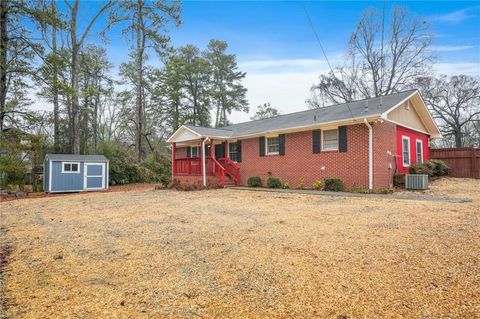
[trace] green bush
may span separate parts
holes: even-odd
[[[248,186],[253,187],[260,187],[262,184],[261,178],[257,176],[251,176],[253,177],[249,177],[247,181]]]
[[[0,157],[0,186],[14,185],[22,187],[26,184],[28,180],[27,169],[27,163],[19,159],[19,157],[14,154],[2,154]]]
[[[430,166],[426,163],[422,163],[424,164],[412,164],[409,170],[409,173],[412,174],[422,174],[430,176],[432,176],[433,172],[433,171]]]
[[[341,191],[344,189],[344,185],[342,180],[337,178],[327,178],[325,179],[324,180],[324,190],[329,191]]]
[[[433,171],[432,176],[443,176],[448,175],[448,174],[450,170],[449,166],[443,161],[441,160],[437,160],[434,159],[427,161],[427,164],[430,168]]]
[[[170,176],[163,174],[161,175],[160,176],[159,180],[161,184],[164,188],[168,187],[168,186],[170,183]]]
[[[291,187],[290,188],[290,184],[288,181],[284,183],[283,186],[284,189],[290,189]]]
[[[302,179],[300,179],[298,188],[300,189],[304,189],[305,187],[305,181],[302,177]]]
[[[322,182],[323,181],[318,180],[314,182],[313,185],[312,184],[314,190],[321,190],[323,185]]]
[[[282,183],[279,178],[273,177],[269,177],[267,180],[267,186],[270,188],[282,188]]]

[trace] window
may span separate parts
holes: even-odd
[[[423,144],[422,140],[416,140],[416,163],[420,164],[423,163]]]
[[[323,150],[338,150],[338,131],[339,130],[336,129],[332,130],[326,130],[322,131],[323,135]]]
[[[402,150],[403,166],[406,167],[410,166],[410,138],[405,136],[402,136]]]
[[[78,162],[63,162],[62,169],[62,173],[78,173],[80,172],[79,167],[80,166]]]
[[[266,149],[266,154],[269,155],[278,155],[279,153],[279,140],[278,136],[276,137],[271,137],[267,138]]]
[[[200,157],[201,151],[200,152],[200,147],[198,146],[196,147],[191,147],[191,152],[190,157]]]
[[[235,141],[234,143],[229,143],[229,157],[232,161],[237,162],[238,162],[239,158],[238,145]]]

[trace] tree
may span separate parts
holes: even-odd
[[[201,56],[199,48],[193,45],[187,45],[179,49],[178,57],[181,68],[181,74],[183,75],[183,79],[185,91],[185,97],[187,101],[187,106],[189,110],[187,117],[194,125],[206,126],[210,126],[211,119],[210,116],[210,93],[211,77],[210,79],[211,70],[209,62]]]
[[[212,80],[210,92],[213,104],[216,109],[215,127],[224,126],[228,124],[227,114],[231,114],[233,110],[248,112],[248,102],[246,98],[247,89],[240,83],[246,76],[245,72],[238,71],[238,67],[235,54],[225,54],[228,47],[228,42],[211,39],[209,43],[204,55],[210,64],[212,75]]]
[[[280,113],[275,107],[271,106],[270,102],[267,102],[262,105],[257,106],[257,109],[254,115],[255,116],[250,117],[251,120],[257,120],[269,118],[274,117],[280,115]]]
[[[78,34],[77,25],[79,6],[79,0],[75,0],[73,3],[65,2],[69,16],[68,26],[67,30],[69,35],[71,48],[70,65],[70,83],[71,87],[70,108],[70,115],[71,119],[70,124],[72,152],[74,154],[80,154],[80,140],[81,136],[80,131],[81,109],[79,98],[79,75],[80,71],[79,66],[79,55],[86,38],[89,34],[93,26],[100,16],[106,12],[113,4],[113,1],[106,2],[94,15],[91,20],[89,20],[85,29],[82,34]]]
[[[437,78],[429,77],[420,77],[416,79],[416,85],[421,91],[423,98],[440,125],[440,128],[444,137],[453,141],[455,147],[459,147],[466,146],[466,142],[473,140],[472,129],[475,120],[480,116],[480,81],[470,76],[462,75],[448,77],[444,75]]]
[[[429,48],[432,38],[428,30],[429,26],[427,22],[416,17],[410,18],[406,10],[402,7],[394,6],[392,10],[389,29],[385,31],[383,14],[379,15],[376,9],[370,9],[364,12],[356,29],[350,37],[344,65],[338,67],[326,74],[321,75],[318,83],[311,87],[312,96],[307,102],[311,108],[321,107],[327,104],[342,103],[359,99],[376,97],[397,92],[409,87],[414,82],[416,77],[423,75],[432,63],[434,58]]]
[[[169,37],[165,35],[166,27],[171,20],[177,25],[180,23],[180,16],[181,8],[178,3],[169,3],[168,1],[156,0],[147,2],[143,0],[121,0],[110,17],[110,24],[123,23],[127,23],[122,32],[126,35],[131,34],[136,40],[131,56],[135,59],[135,97],[136,119],[136,136],[135,140],[137,156],[139,160],[145,159],[145,152],[143,144],[145,137],[145,102],[143,99],[144,93],[143,89],[144,85],[144,63],[147,49],[154,49],[161,57],[169,47]]]

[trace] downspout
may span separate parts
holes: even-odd
[[[368,174],[369,184],[369,190],[373,190],[373,128],[366,118],[364,118],[364,122],[367,127],[368,127],[369,131],[369,139],[368,160],[368,164],[369,170]]]
[[[203,163],[202,168],[203,185],[205,188],[207,184],[206,175],[206,164],[205,147],[205,143],[209,141],[211,139],[208,137],[202,140],[202,159]]]

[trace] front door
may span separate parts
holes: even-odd
[[[87,190],[103,189],[105,184],[105,163],[85,163],[84,172],[84,188]]]

